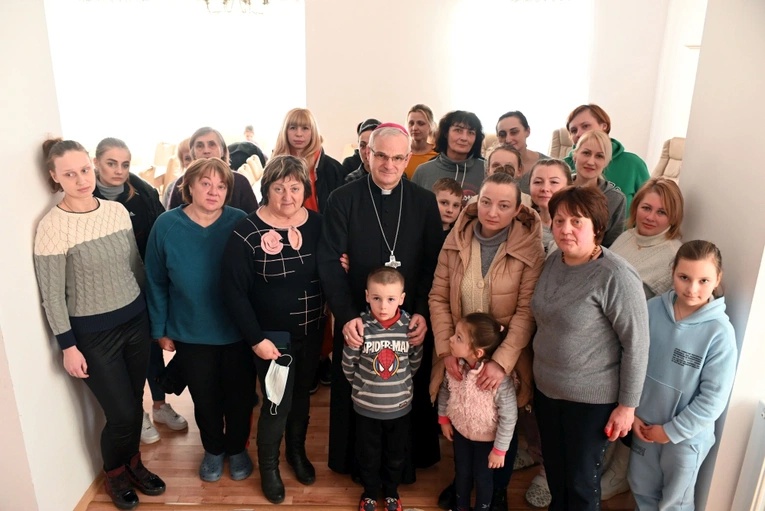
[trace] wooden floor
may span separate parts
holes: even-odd
[[[303,486],[297,482],[282,455],[280,467],[286,490],[286,500],[280,505],[270,504],[262,495],[257,467],[252,476],[242,481],[233,481],[227,477],[227,466],[221,480],[212,484],[200,481],[197,472],[203,453],[198,429],[194,421],[192,404],[187,390],[180,396],[169,396],[168,402],[189,421],[189,431],[175,432],[161,425],[156,425],[163,439],[153,445],[142,445],[142,457],[148,468],[162,477],[167,485],[167,491],[161,496],[151,497],[140,494],[141,504],[138,511],[187,511],[200,510],[223,511],[274,510],[328,510],[349,511],[357,509],[362,488],[351,481],[350,477],[337,474],[327,469],[327,455],[329,388],[323,387],[312,397],[311,419],[307,443],[308,455],[316,467],[317,481],[313,486]],[[452,450],[448,441],[442,439],[442,460],[437,466],[418,471],[416,484],[401,486],[400,493],[405,510],[435,511],[438,494],[453,477]],[[538,469],[532,467],[517,472],[513,475],[508,494],[510,510],[524,510],[535,509],[525,504],[524,493]],[[603,509],[607,511],[633,510],[636,504],[628,492],[603,503]],[[89,511],[114,511],[114,507],[99,483],[98,493],[85,509]],[[253,460],[257,459],[254,434],[249,449]],[[147,399],[144,407],[147,411],[151,405]],[[144,395],[150,399],[148,388]]]

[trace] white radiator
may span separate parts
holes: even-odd
[[[765,511],[765,402],[760,401],[758,405],[745,455],[733,503],[733,510],[740,511]]]

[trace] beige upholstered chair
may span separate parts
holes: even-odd
[[[141,178],[152,186],[155,186],[155,168],[156,167],[152,166],[147,169],[138,173]]]
[[[683,153],[684,153],[685,138],[675,137],[666,141],[663,146],[661,156],[659,161],[652,173],[652,177],[657,177],[662,176],[673,180],[679,183],[679,177],[682,166]]]
[[[553,131],[551,143],[549,150],[549,156],[552,158],[556,158],[561,159],[565,158],[573,147],[573,143],[566,128],[560,128]]]
[[[497,135],[492,133],[487,133],[484,138],[481,150],[481,156],[485,158],[488,151],[490,149],[496,145],[498,141]]]

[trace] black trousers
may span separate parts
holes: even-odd
[[[469,511],[470,507],[470,499],[474,482],[476,490],[475,510],[488,510],[491,504],[493,492],[493,470],[488,465],[488,457],[493,447],[493,441],[476,441],[465,438],[454,428],[453,442],[454,446],[455,478],[456,502],[458,511]]]
[[[251,347],[243,341],[222,345],[208,345],[188,343],[175,341],[176,356],[187,382],[194,406],[194,416],[200,431],[201,440],[205,451],[215,455],[224,454],[231,455],[239,453],[247,447],[250,431],[254,395],[252,391],[254,376]]]
[[[83,379],[103,409],[107,422],[101,434],[100,442],[105,472],[111,470],[127,463],[139,450],[140,436],[142,420],[142,398],[151,341],[148,313],[144,311],[128,321],[109,330],[95,333],[77,333],[77,347],[83,355],[88,367],[88,378]]]
[[[261,386],[263,398],[258,424],[257,441],[258,446],[279,444],[286,428],[288,423],[298,425],[308,421],[310,405],[310,391],[318,365],[323,335],[323,331],[318,331],[303,338],[292,337],[289,349],[280,351],[291,356],[292,362],[289,357],[282,356],[276,363],[283,365],[290,364],[286,387],[280,404],[276,407],[272,406],[272,402],[266,398],[266,390],[265,379],[272,360],[264,360],[255,355],[254,360]]]
[[[377,499],[381,486],[384,498],[391,497],[398,498],[398,487],[401,482],[409,448],[410,432],[410,419],[409,414],[395,419],[385,420],[369,418],[356,413],[356,444],[355,448],[359,470],[364,490],[365,497]]]
[[[616,404],[589,404],[549,398],[537,389],[535,395],[535,403],[545,469],[552,498],[549,511],[590,511],[599,510],[601,499],[600,482],[603,469],[602,464],[608,440],[603,431]]]

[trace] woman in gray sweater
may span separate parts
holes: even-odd
[[[549,509],[553,511],[566,509],[599,510],[601,464],[607,444],[625,436],[631,429],[635,408],[639,402],[646,370],[649,339],[647,309],[640,278],[626,261],[600,245],[609,220],[607,199],[597,187],[568,187],[555,193],[549,203],[554,238],[559,250],[549,256],[537,284],[531,304],[537,327],[533,343],[534,355],[535,403],[542,445],[542,451],[552,499]]]

